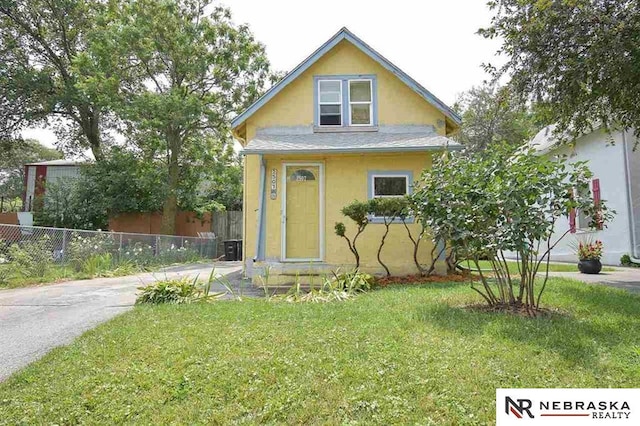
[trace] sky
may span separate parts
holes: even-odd
[[[238,24],[248,24],[257,39],[266,45],[267,54],[274,70],[289,71],[293,68],[344,26],[421,84],[448,105],[452,105],[460,93],[482,83],[487,77],[480,65],[484,62],[502,64],[501,58],[496,58],[495,53],[500,46],[498,40],[487,40],[476,34],[477,29],[488,25],[491,15],[484,0],[388,0],[325,0],[321,3],[297,0],[222,0],[223,4],[231,9],[234,22]],[[34,138],[52,147],[56,140],[53,132],[43,129],[28,129],[23,132],[24,137]]]

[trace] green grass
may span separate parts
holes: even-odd
[[[640,296],[610,288],[554,278],[544,299],[546,306],[560,309],[562,313],[536,319],[466,310],[463,305],[480,301],[465,284],[435,284],[419,287],[393,287],[365,294],[344,303],[316,304],[291,304],[253,300],[186,305],[141,306],[87,333],[67,347],[57,349],[0,385],[0,423],[21,424],[123,424],[218,424],[241,423],[340,424],[494,424],[496,387],[640,387]]]
[[[577,261],[575,264],[567,263],[549,263],[549,272],[578,272]],[[507,261],[508,266],[511,273],[518,273],[518,264],[515,262]],[[490,270],[491,266],[489,261],[479,261],[480,268],[484,270]],[[615,270],[614,268],[603,266],[602,271],[610,272]],[[467,268],[469,267],[466,262],[462,262],[461,266]],[[475,269],[473,262],[468,263],[472,269]],[[544,268],[544,265],[541,267]]]
[[[17,288],[46,283],[53,283],[73,279],[78,279],[91,278],[87,276],[77,273],[70,266],[54,265],[48,269],[45,275],[41,277],[27,277],[21,276],[13,272],[8,264],[2,264],[0,267],[0,277],[4,277],[4,280],[0,280],[0,289],[5,288]]]
[[[144,272],[151,272],[164,267],[184,264],[209,263],[209,259],[205,259],[191,262],[141,266],[137,266],[133,264],[126,264],[116,265],[106,270],[100,270],[93,274],[86,271],[77,271],[69,265],[51,265],[46,272],[44,276],[40,277],[35,276],[29,277],[22,276],[11,269],[10,264],[4,264],[0,265],[0,290],[6,289],[26,287],[43,284],[49,284],[72,280],[81,280],[90,279],[98,277],[117,277],[137,274]]]

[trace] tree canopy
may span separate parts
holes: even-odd
[[[516,147],[521,146],[533,137],[537,129],[533,115],[527,106],[523,105],[516,100],[507,86],[500,87],[494,84],[485,84],[481,86],[474,87],[460,96],[454,105],[454,109],[461,114],[463,123],[457,139],[466,146],[467,151],[479,151],[485,149],[490,145],[500,143]]]
[[[502,38],[503,44],[499,52],[507,58],[506,64],[500,68],[488,67],[496,76],[511,74],[510,86],[521,101],[534,101],[546,111],[548,121],[557,123],[557,133],[565,139],[571,139],[600,126],[606,129],[635,129],[636,133],[640,132],[640,74],[637,69],[640,62],[640,3],[636,0],[490,0],[487,5],[494,13],[490,26],[479,31],[485,38]]]
[[[194,176],[194,169],[210,165],[212,152],[220,152],[219,147],[231,143],[228,121],[230,117],[256,98],[263,90],[270,77],[264,46],[256,41],[247,26],[233,24],[229,9],[211,6],[208,1],[184,0],[126,0],[110,3],[100,22],[101,28],[92,38],[88,51],[78,58],[78,67],[88,70],[81,85],[86,92],[110,105],[125,122],[130,143],[150,158],[161,159],[166,163],[166,185],[161,232],[169,234],[174,232],[181,177]]]
[[[47,147],[32,139],[20,140],[0,140],[0,196],[11,199],[19,197],[22,195],[24,188],[24,164],[42,161],[53,160],[62,158],[62,153],[55,149]]]
[[[77,154],[89,148],[97,160],[102,159],[103,130],[106,126],[107,111],[94,99],[78,87],[79,73],[74,64],[76,56],[87,47],[87,33],[96,23],[96,15],[101,9],[102,2],[95,0],[0,0],[0,137],[15,137],[22,128],[41,124],[55,129],[59,140],[59,147],[65,151]]]

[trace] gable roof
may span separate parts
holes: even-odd
[[[356,36],[345,27],[344,27],[313,53],[286,75],[283,79],[273,86],[261,97],[243,112],[233,119],[231,123],[232,128],[239,126],[264,105],[304,72],[308,69],[330,50],[343,40],[347,40],[376,62],[393,74],[418,94],[435,107],[456,124],[460,124],[462,120],[456,113],[443,102],[412,78]]]

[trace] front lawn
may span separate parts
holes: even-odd
[[[615,289],[554,278],[544,302],[563,311],[546,318],[532,319],[466,310],[461,306],[479,299],[463,282],[386,288],[337,304],[293,304],[251,300],[188,305],[140,306],[86,334],[69,346],[56,350],[0,385],[0,423],[114,424],[124,422],[144,424],[218,424],[241,423],[336,424],[493,424],[496,387],[640,387],[640,297]]]

